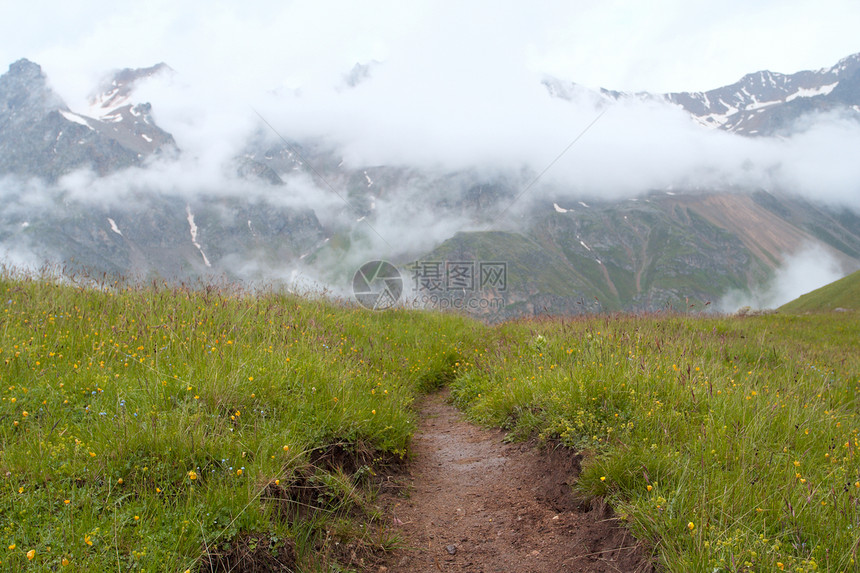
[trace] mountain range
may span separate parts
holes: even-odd
[[[839,60],[834,66],[813,71],[802,71],[788,75],[765,70],[748,74],[733,84],[701,92],[683,92],[663,94],[627,93],[602,89],[595,91],[576,84],[549,77],[544,80],[545,88],[555,97],[569,100],[586,91],[597,97],[611,102],[628,99],[663,101],[683,108],[695,121],[703,126],[751,136],[789,135],[797,119],[814,112],[835,111],[856,119],[860,118],[860,53]]]
[[[0,189],[7,207],[0,214],[0,255],[15,263],[51,262],[69,269],[180,281],[212,276],[269,281],[289,281],[303,275],[346,295],[352,274],[381,241],[390,247],[385,256],[416,278],[414,261],[504,262],[507,275],[505,286],[445,291],[447,297],[495,299],[505,304],[478,311],[493,318],[551,313],[706,308],[730,292],[746,292],[767,280],[795,251],[812,246],[838,263],[844,273],[860,268],[860,216],[849,207],[836,207],[776,189],[727,187],[654,189],[625,199],[594,199],[549,186],[512,217],[499,218],[535,176],[468,168],[441,172],[411,165],[346,166],[338,149],[268,134],[263,126],[241,143],[242,151],[226,166],[234,192],[207,185],[190,195],[167,184],[153,191],[146,182],[130,184],[116,200],[85,200],[87,184],[97,187],[125,173],[143,174],[181,158],[182,145],[158,125],[153,104],[135,101],[136,86],[153,78],[175,73],[165,64],[112,72],[94,90],[87,109],[70,110],[37,64],[19,59],[0,78]],[[860,57],[857,53],[829,68],[786,75],[765,71],[749,74],[733,85],[703,92],[652,94],[595,90],[549,77],[542,81],[551,96],[572,103],[585,96],[605,106],[624,101],[648,101],[683,109],[701,129],[718,129],[753,138],[785,137],[804,119],[825,113],[860,122]],[[299,200],[309,183],[333,192],[341,201],[315,204]],[[411,240],[423,221],[452,221],[428,241]],[[395,208],[401,210],[402,230],[378,232],[377,227]],[[371,80],[371,67],[358,65],[349,76],[351,86]],[[426,292],[416,285],[406,295],[427,305]],[[68,179],[89,172],[88,184]]]

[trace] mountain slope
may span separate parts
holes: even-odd
[[[23,213],[0,213],[0,243],[23,245],[42,260],[64,264],[68,268],[93,274],[109,273],[147,278],[162,278],[175,282],[206,276],[226,276],[230,278],[262,278],[298,259],[325,239],[325,231],[312,210],[280,208],[260,199],[243,201],[215,196],[202,196],[190,201],[182,196],[152,195],[130,197],[124,205],[101,206],[63,201],[63,197],[57,197],[54,204],[23,219]]]
[[[700,193],[696,194],[653,193],[645,197],[617,202],[570,202],[536,203],[518,233],[457,233],[421,259],[430,262],[459,261],[504,261],[507,265],[508,290],[504,293],[489,292],[489,298],[503,297],[506,303],[500,316],[558,312],[577,314],[585,312],[626,310],[641,311],[702,309],[719,300],[724,293],[738,289],[746,290],[765,281],[792,254],[815,245],[846,269],[860,269],[860,225],[846,215],[815,207],[798,198],[779,197],[761,191],[753,194]]]

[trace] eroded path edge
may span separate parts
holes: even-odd
[[[547,447],[540,451],[531,444],[507,444],[502,431],[480,428],[465,421],[459,411],[448,403],[448,394],[444,391],[426,397],[420,405],[420,423],[413,440],[413,460],[409,466],[402,495],[384,497],[383,502],[394,526],[403,537],[405,547],[394,552],[378,570],[382,572],[511,572],[577,571],[592,572],[651,571],[651,561],[641,545],[611,515],[605,507],[582,508],[571,494],[570,485],[579,473],[579,457],[567,449]]]

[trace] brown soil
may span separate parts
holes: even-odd
[[[377,571],[384,572],[511,572],[526,573],[549,572],[651,572],[651,557],[634,538],[611,517],[611,512],[601,504],[584,508],[573,498],[569,485],[578,475],[580,458],[565,448],[544,448],[541,452],[528,444],[504,444],[502,432],[481,429],[463,421],[458,411],[446,403],[444,393],[426,398],[421,411],[421,423],[413,442],[414,460],[409,466],[405,495],[384,497],[388,515],[404,540],[404,548],[396,550]]]
[[[233,541],[230,545],[223,548],[217,546],[207,547],[199,570],[215,573],[229,572],[234,573],[268,573],[272,572],[289,573],[295,571],[297,561],[293,542],[276,543],[262,535],[244,535]]]

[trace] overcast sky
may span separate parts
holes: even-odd
[[[252,89],[304,88],[333,83],[357,62],[401,60],[442,81],[458,79],[460,74],[479,74],[492,84],[497,74],[547,73],[590,86],[633,91],[698,91],[730,84],[748,72],[769,69],[786,73],[829,66],[848,54],[860,51],[857,26],[860,21],[860,3],[853,0],[731,0],[715,1],[665,0],[633,1],[611,0],[574,0],[526,2],[413,0],[345,2],[325,1],[302,2],[268,1],[220,2],[211,0],[127,2],[112,0],[33,0],[26,2],[3,0],[0,21],[0,62],[5,66],[23,56],[40,63],[63,91],[71,92],[82,72],[97,76],[109,68],[147,66],[162,60],[185,74],[224,75]]]
[[[548,74],[593,88],[658,92],[711,89],[737,81],[743,74],[765,69],[787,73],[830,66],[860,49],[860,3],[855,0],[726,0],[721,2],[680,0],[569,0],[526,3],[460,0],[261,2],[175,1],[122,2],[97,0],[0,2],[0,61],[10,63],[24,56],[42,65],[51,83],[73,110],[87,112],[87,98],[109,70],[167,62],[177,74],[140,85],[134,99],[152,102],[156,122],[175,136],[194,181],[208,180],[219,172],[218,166],[238,153],[249,131],[261,125],[255,109],[288,138],[318,137],[328,140],[349,165],[406,164],[452,168],[489,167],[544,169],[598,114],[593,104],[576,105],[550,97],[540,81]],[[573,150],[548,173],[573,192],[625,197],[652,188],[740,185],[790,188],[814,196],[860,204],[856,184],[860,177],[855,158],[860,141],[858,125],[824,121],[788,141],[765,142],[704,130],[678,109],[633,102],[614,106]],[[346,86],[346,76],[357,63],[374,64],[368,80],[352,89]]]

